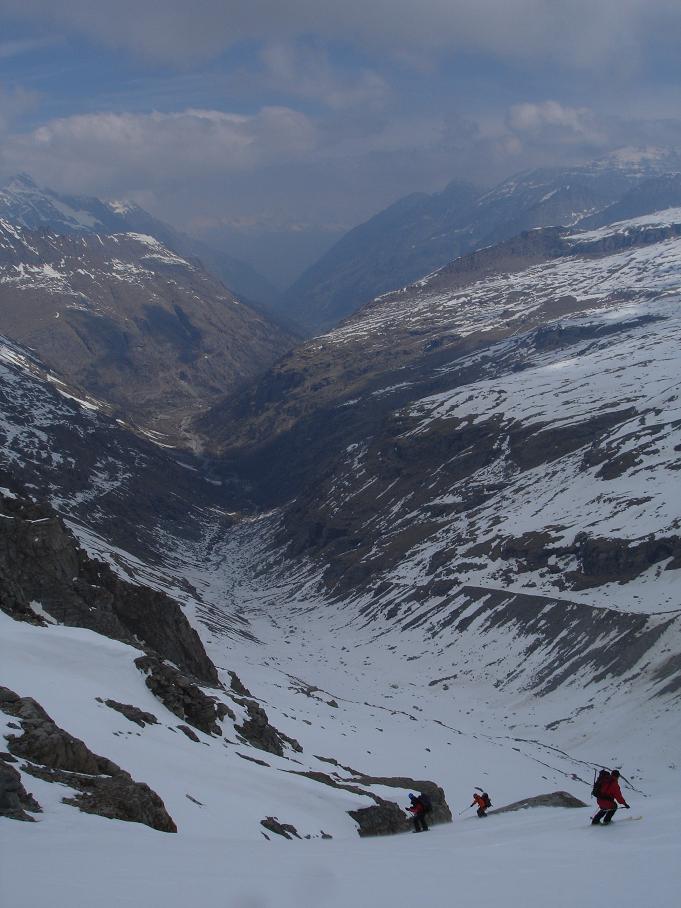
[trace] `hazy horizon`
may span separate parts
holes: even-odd
[[[573,0],[558,7],[549,0],[423,0],[376,0],[335,5],[295,0],[284,7],[269,0],[251,2],[118,0],[115,18],[108,9],[79,0],[0,0],[0,179],[22,170],[55,190],[134,200],[155,215],[248,261],[281,287],[348,230],[411,191],[435,192],[454,179],[489,186],[515,172],[538,166],[581,163],[624,145],[681,145],[681,112],[678,94],[681,5],[664,0]]]

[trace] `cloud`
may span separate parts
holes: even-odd
[[[245,41],[289,41],[314,34],[324,41],[354,44],[374,54],[393,54],[419,59],[419,55],[435,53],[485,54],[528,64],[546,60],[561,66],[605,68],[615,60],[624,65],[655,54],[657,44],[681,29],[681,4],[672,0],[547,0],[407,0],[350,0],[338,3],[303,0],[193,0],[116,0],[116,14],[111,16],[111,5],[81,0],[0,0],[0,11],[45,27],[68,28],[100,43],[174,66],[216,57],[235,44]]]
[[[508,113],[507,124],[510,130],[523,137],[550,137],[568,142],[590,142],[603,143],[607,142],[607,134],[598,123],[598,119],[592,110],[586,107],[571,107],[554,100],[546,100],[542,102],[528,102],[512,105]]]
[[[158,190],[180,181],[255,170],[269,164],[304,157],[317,143],[315,127],[304,114],[286,107],[265,107],[251,116],[212,110],[188,110],[176,113],[129,114],[103,113],[55,119],[28,133],[8,137],[0,150],[0,162],[4,171],[27,170],[46,182],[65,190],[103,192],[137,186]]]
[[[0,83],[0,140],[8,133],[15,121],[22,115],[36,106],[39,99],[39,95],[20,86],[7,87]]]
[[[330,108],[340,110],[357,106],[373,108],[382,106],[389,92],[388,85],[383,77],[369,68],[350,69],[333,65],[327,51],[319,47],[300,46],[292,43],[274,42],[266,45],[259,54],[262,67],[261,81],[265,87],[300,97],[319,101]]]

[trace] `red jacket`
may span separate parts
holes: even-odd
[[[599,795],[597,802],[600,809],[611,809],[615,807],[615,802],[624,805],[626,802],[621,792],[618,780],[612,777],[604,781],[601,786]]]

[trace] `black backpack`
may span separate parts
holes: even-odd
[[[432,810],[432,803],[429,796],[425,793],[421,793],[418,797],[419,802],[422,804],[425,813],[430,813]]]
[[[610,773],[606,770],[601,770],[593,786],[591,796],[597,799],[601,797],[601,788],[604,782],[610,778]]]
[[[484,806],[486,810],[493,806],[492,805],[491,801],[488,794],[489,793],[483,792],[481,796],[484,802]]]

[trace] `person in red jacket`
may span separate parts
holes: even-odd
[[[414,825],[414,832],[427,831],[429,830],[425,817],[427,812],[426,807],[419,797],[412,794],[408,795],[412,804],[406,809],[413,815]]]
[[[599,810],[592,820],[592,825],[599,825],[602,819],[603,826],[609,824],[618,808],[618,804],[626,808],[630,808],[622,794],[619,783],[620,771],[615,769],[609,775],[603,778],[599,785],[597,799]]]

